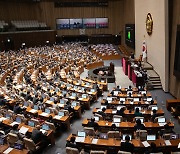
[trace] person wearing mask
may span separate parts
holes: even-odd
[[[131,142],[130,144],[130,138],[128,134],[125,138],[125,142],[121,142],[121,146],[120,149],[121,151],[132,152],[134,151],[134,146]]]

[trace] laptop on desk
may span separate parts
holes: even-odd
[[[166,124],[166,120],[165,117],[161,117],[163,118],[158,118],[159,127],[160,126],[164,126]]]
[[[155,141],[156,139],[156,135],[147,135],[147,141]]]

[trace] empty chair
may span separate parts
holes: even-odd
[[[118,154],[133,154],[130,152],[122,151],[118,151]]]
[[[98,150],[100,151],[96,150],[92,150],[91,149],[90,154],[107,154],[107,151]]]
[[[136,137],[140,139],[141,140],[146,140],[147,138],[147,130],[137,130],[136,133]]]
[[[108,138],[120,138],[120,132],[118,131],[108,131],[107,135],[108,133]]]
[[[23,140],[25,144],[25,147],[32,153],[36,152],[40,147],[38,142],[38,145],[37,143],[36,145],[32,139],[24,138]]]
[[[80,153],[77,148],[66,147],[66,154],[80,154]]]
[[[12,133],[8,133],[7,137],[7,141],[10,146],[13,146],[15,142],[17,142],[19,139],[17,135]]]
[[[95,134],[94,128],[90,127],[84,127],[84,131],[86,132],[86,135],[92,136],[96,135]]]

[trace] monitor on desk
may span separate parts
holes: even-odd
[[[45,114],[46,113],[50,114],[51,113],[50,109],[46,108],[45,110]]]
[[[59,113],[58,111],[58,116],[64,116],[64,112],[60,111]]]
[[[98,116],[94,116],[95,121],[98,122],[99,121],[99,117]]]
[[[154,110],[158,110],[158,107],[156,106],[152,106],[151,108],[152,112]]]
[[[8,113],[6,113],[5,118],[10,119],[11,117],[12,116]]]
[[[78,131],[78,137],[85,137],[86,135],[87,134],[83,131]]]
[[[158,123],[165,123],[166,121],[165,117],[161,117],[163,118],[158,118]]]
[[[121,101],[125,102],[125,98],[120,98],[120,103]]]
[[[51,97],[50,96],[50,101],[54,102],[55,98]]]
[[[103,105],[101,105],[101,111],[104,107],[106,110],[107,106]]]
[[[99,136],[100,139],[108,139],[108,135],[105,133],[100,133]]]
[[[50,130],[49,125],[47,124],[43,124],[42,127],[42,129],[47,131]]]
[[[135,102],[139,102],[139,98],[134,98],[133,101]]]
[[[119,93],[119,91],[114,91],[114,95],[117,96]]]
[[[121,122],[121,118],[113,118],[113,122],[116,123],[120,123]]]
[[[171,140],[179,139],[180,135],[180,134],[171,134],[170,137]]]
[[[72,97],[76,97],[76,93],[72,93]]]
[[[95,89],[91,89],[90,92],[94,93],[96,90]]]
[[[73,107],[77,106],[77,102],[73,101],[71,104],[72,108]]]
[[[35,127],[35,123],[32,121],[28,121],[28,125],[32,127]]]
[[[132,135],[128,134],[123,134],[122,136],[122,140],[125,141],[125,137],[128,135],[130,138],[131,141],[132,139]]]
[[[112,101],[114,99],[111,97],[107,97],[107,101]]]
[[[141,93],[142,95],[148,93],[145,91],[141,91]]]
[[[83,93],[82,98],[86,99],[88,97],[86,96],[88,95],[84,94]]]
[[[28,102],[24,102],[24,106],[27,107],[28,107]]]
[[[20,117],[16,117],[16,121],[17,123],[21,123],[21,118]]]
[[[65,104],[65,103],[64,99],[60,99],[60,104]]]
[[[37,110],[38,110],[39,106],[38,108],[38,105],[34,105],[34,109]]]
[[[146,99],[148,100],[147,101],[149,102],[153,99],[151,97]]]
[[[147,135],[147,141],[155,141],[156,139],[156,135]]]

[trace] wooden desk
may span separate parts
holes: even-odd
[[[120,131],[127,130],[133,132],[134,132],[134,127],[136,123],[134,122],[121,122],[120,124],[119,122],[119,127],[116,128],[120,130]],[[147,130],[153,131],[157,133],[157,132],[155,131],[160,130],[164,128],[164,126],[160,126],[158,123],[148,122],[144,122],[144,124]],[[101,120],[97,122],[101,130],[102,129],[105,130],[103,129],[111,130],[111,129],[113,122],[105,121],[106,120]],[[82,124],[84,127],[88,127],[88,123],[90,120],[88,119],[84,119],[82,123]],[[171,123],[168,125],[172,128],[174,128],[174,124],[172,123]]]
[[[177,107],[175,106],[180,105],[180,99],[167,99],[166,102],[166,107],[169,112],[171,109],[171,107]]]
[[[25,149],[22,150],[14,149],[8,154],[28,154],[29,152],[29,150]],[[2,153],[10,147],[6,144],[4,145],[0,145],[0,154],[4,154]]]
[[[121,145],[121,140],[113,138],[103,139],[98,139],[96,144],[92,143],[94,137],[90,136],[86,136],[84,142],[77,142],[78,145],[83,148],[87,147],[87,146],[91,148],[89,149],[96,150],[108,150],[108,153],[110,153],[115,150],[116,152],[120,149]],[[165,140],[161,139],[158,139],[154,141],[146,141],[150,144],[152,143],[150,142],[154,142],[158,148],[162,148],[163,153],[164,152],[168,150],[168,152],[173,150],[174,151],[178,151],[178,148],[177,148],[180,141],[180,139],[172,140],[170,140],[171,145],[167,146],[166,147]],[[134,146],[138,153],[144,152],[148,149],[141,143],[143,142],[137,139],[132,139],[132,142]],[[77,137],[76,136],[71,134],[67,139],[67,141],[70,141],[70,138],[73,136]]]
[[[129,121],[132,121],[134,117],[134,112],[135,112],[134,110],[130,112],[130,110],[125,110],[124,113],[124,118]],[[153,111],[149,110],[142,110],[141,112],[143,115],[146,121],[149,120],[150,120],[151,116],[151,112]],[[108,117],[113,117],[113,115],[117,115],[117,110],[111,109],[106,109],[105,113],[106,113]],[[158,116],[162,116],[164,115],[164,111],[162,109],[158,109],[156,113]],[[98,108],[94,108],[93,110],[93,114],[98,113]],[[114,111],[116,112],[113,112]]]

